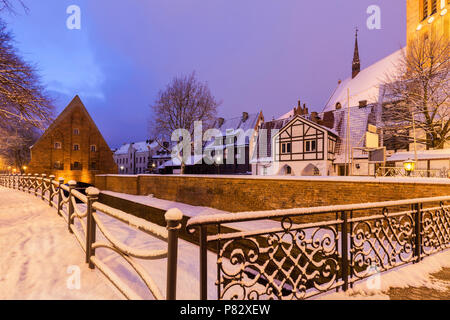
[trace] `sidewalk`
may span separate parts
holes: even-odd
[[[22,192],[0,187],[0,299],[86,299],[90,300],[103,299],[122,299],[102,275],[97,270],[90,270],[84,262],[84,251],[80,248],[73,235],[68,232],[67,227],[63,219],[57,215],[56,210],[38,198]],[[79,282],[81,288],[77,289]],[[78,281],[77,277],[78,273],[80,276]]]

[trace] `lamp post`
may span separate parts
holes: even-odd
[[[220,164],[221,158],[218,154],[215,159],[216,160],[215,163],[217,167],[217,173],[219,176],[220,172]]]
[[[404,164],[404,168],[407,174],[407,176],[410,176],[412,171],[414,171],[416,162],[410,159],[404,161],[403,166]]]

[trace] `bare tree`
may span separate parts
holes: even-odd
[[[187,76],[176,77],[169,83],[165,89],[159,92],[157,99],[151,107],[153,112],[154,117],[150,123],[150,135],[162,146],[161,141],[170,141],[172,133],[178,129],[184,129],[188,131],[191,137],[194,135],[194,122],[201,121],[204,129],[208,128],[213,124],[217,112],[217,108],[220,104],[211,93],[207,84],[199,82],[196,77],[195,72]],[[181,165],[181,173],[184,173],[185,164],[184,157],[180,157]]]
[[[6,128],[0,126],[0,156],[6,164],[16,168],[23,172],[23,168],[30,160],[30,148],[37,140],[39,136],[38,130],[30,124],[24,123],[20,121],[15,121],[14,123],[10,122]]]
[[[390,119],[385,123],[387,127],[385,133],[388,138],[411,142],[414,138],[411,133],[413,126],[423,134],[423,138],[417,138],[417,142],[426,145],[426,148],[443,148],[446,141],[450,140],[450,121],[449,76],[450,59],[449,55],[450,43],[448,38],[440,38],[431,35],[416,38],[409,43],[400,60],[393,75],[389,75],[384,85],[386,90],[386,98],[394,103],[385,105],[385,118]]]
[[[3,123],[3,128],[6,122],[19,120],[39,128],[45,128],[52,118],[52,114],[53,108],[51,99],[47,96],[38,76],[35,68],[18,56],[15,49],[12,44],[12,38],[4,23],[0,21],[0,123]]]
[[[28,8],[22,0],[0,0],[0,12],[7,11],[7,12],[15,14],[16,12],[16,8],[17,6],[22,7],[25,12],[29,11],[28,10]]]

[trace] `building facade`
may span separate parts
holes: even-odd
[[[57,177],[64,177],[66,181],[73,180],[93,184],[95,181],[95,175],[100,174],[117,173],[117,167],[113,159],[112,152],[96,125],[78,96],[75,97],[31,148],[31,160],[28,166],[27,172],[32,173],[44,173],[48,175],[54,175]]]

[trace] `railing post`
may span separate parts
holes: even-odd
[[[42,174],[41,177],[42,175],[41,188],[41,200],[44,200],[45,186],[45,181],[44,179],[46,178],[46,174]]]
[[[207,230],[206,226],[202,225],[203,226],[200,226],[199,234],[200,240],[200,300],[207,300]]]
[[[27,190],[29,194],[30,192],[32,181],[31,176],[33,175],[30,173],[28,174],[27,183]]]
[[[413,206],[415,213],[414,219],[415,221],[415,226],[414,230],[415,236],[415,242],[414,253],[417,258],[415,262],[419,262],[421,260],[422,242],[422,238],[421,231],[422,233],[421,223],[422,217],[421,208],[421,204],[418,203],[413,205]]]
[[[86,261],[89,265],[89,268],[94,269],[95,265],[90,261],[91,256],[95,256],[95,250],[92,246],[96,239],[96,224],[93,215],[95,211],[92,206],[95,201],[97,201],[100,193],[99,189],[92,187],[86,188],[87,204],[87,219],[86,242]]]
[[[50,175],[49,178],[50,182],[49,183],[49,205],[50,207],[54,206],[52,204],[52,195],[53,185],[53,181],[55,178],[55,176],[54,175]]]
[[[36,173],[34,176],[34,195],[37,196],[37,190],[38,182],[38,178],[39,174]]]
[[[165,219],[167,223],[168,237],[168,250],[167,273],[166,300],[176,300],[177,267],[178,243],[178,233],[181,227],[181,223],[183,216],[182,212],[176,208],[172,208],[165,213]]]
[[[342,257],[342,261],[341,265],[342,269],[341,271],[342,273],[341,277],[343,282],[344,282],[342,287],[344,291],[347,291],[349,286],[348,285],[349,268],[348,253],[348,218],[346,210],[341,212],[342,225],[341,236],[342,236],[341,243]]]
[[[62,207],[62,195],[63,191],[61,187],[62,184],[64,184],[64,178],[60,177],[58,180],[58,194],[57,207],[57,211],[58,215],[62,215],[60,211],[61,211]]]
[[[76,181],[71,180],[71,181],[68,182],[69,186],[69,190],[68,209],[68,229],[70,233],[74,233],[73,232],[71,229],[71,225],[74,223],[72,215],[73,217],[74,210],[72,190],[74,189],[76,185]]]

